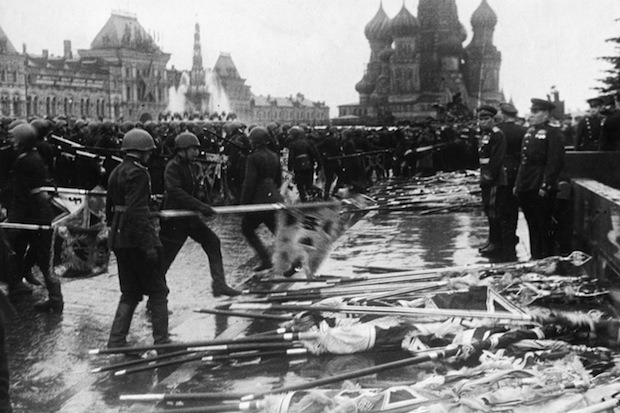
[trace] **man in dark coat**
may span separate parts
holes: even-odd
[[[620,151],[620,95],[616,95],[614,98],[615,107],[609,109],[601,128],[600,145],[600,151]]]
[[[133,129],[126,134],[123,140],[122,149],[126,154],[124,161],[113,170],[109,178],[106,205],[107,222],[111,224],[109,243],[116,256],[117,262],[121,296],[111,330],[108,342],[108,348],[125,347],[127,344],[126,337],[128,333],[135,309],[145,294],[148,296],[147,306],[151,314],[154,344],[161,344],[169,342],[167,297],[169,292],[164,276],[158,268],[161,252],[161,245],[151,218],[149,205],[150,197],[150,176],[146,164],[155,145],[150,135],[145,130]]]
[[[38,188],[49,185],[50,181],[49,172],[43,160],[36,150],[36,131],[30,124],[21,124],[10,131],[17,156],[11,172],[11,181],[12,195],[8,210],[8,221],[14,223],[31,224],[50,227],[53,216],[48,194]],[[33,254],[33,258],[43,275],[48,292],[49,299],[43,302],[35,304],[35,310],[42,312],[62,313],[64,306],[60,282],[53,272],[51,265],[51,247],[52,233],[51,229],[40,229],[36,230],[12,230],[9,236],[22,275],[29,271],[24,260],[26,252],[29,247],[29,254]],[[16,284],[22,280],[15,280]]]
[[[340,164],[339,159],[329,159],[340,156],[341,154],[339,131],[337,127],[330,127],[327,136],[317,145],[317,149],[321,156],[324,170],[325,179],[324,194],[324,198],[327,199],[330,197],[331,186],[338,177],[340,168]]]
[[[302,201],[306,201],[308,190],[313,187],[314,179],[314,175],[315,167],[320,168],[320,158],[315,147],[305,136],[305,132],[301,127],[295,126],[289,130],[290,141],[289,146],[288,169],[294,173],[295,177],[295,181]]]
[[[563,166],[564,158],[564,145],[562,133],[557,127],[550,125],[549,120],[550,112],[556,107],[553,103],[540,99],[531,99],[532,104],[529,122],[531,126],[524,136],[521,153],[521,161],[517,175],[514,191],[518,197],[528,225],[530,240],[530,247],[532,259],[540,259],[552,255],[554,251],[551,224],[556,194],[558,189],[558,178]]]
[[[175,138],[176,153],[166,166],[164,174],[165,195],[163,209],[171,209],[196,211],[206,216],[215,214],[209,203],[208,191],[202,187],[199,180],[200,168],[194,161],[200,150],[200,142],[195,134],[188,132],[183,132]],[[239,291],[233,289],[226,284],[220,238],[197,216],[180,218],[163,219],[161,224],[160,239],[163,245],[162,274],[166,273],[188,237],[199,243],[209,259],[212,282],[212,292],[214,296],[226,295],[230,296],[239,295]]]
[[[502,218],[501,226],[503,245],[503,252],[505,260],[510,261],[516,260],[516,254],[515,247],[518,242],[518,238],[516,234],[518,219],[518,214],[519,202],[513,190],[520,162],[521,149],[523,138],[526,132],[524,127],[516,123],[518,111],[514,106],[508,103],[502,103],[500,106],[502,120],[497,126],[504,134],[506,141],[506,154],[504,160],[504,167],[506,172],[507,182],[507,197],[500,214]]]
[[[590,99],[587,101],[590,106],[589,113],[581,119],[577,126],[575,146],[575,150],[582,151],[594,151],[599,150],[602,120],[603,121],[600,111],[603,105],[603,100],[599,97]]]
[[[250,133],[249,138],[253,148],[253,152],[247,158],[245,177],[241,194],[241,204],[252,204],[275,203],[284,201],[279,191],[282,182],[282,168],[277,155],[268,148],[270,140],[269,132],[264,127],[254,127]],[[256,232],[260,225],[264,224],[272,233],[276,233],[276,220],[275,211],[268,211],[264,212],[255,212],[244,215],[241,226],[243,234],[250,245],[256,252],[260,261],[258,266],[253,271],[261,271],[271,268],[273,264],[269,253]]]
[[[506,138],[499,128],[494,125],[494,117],[498,110],[491,106],[486,105],[478,108],[477,112],[479,125],[481,132],[481,138],[479,148],[480,176],[480,183],[482,194],[483,208],[489,223],[489,233],[488,244],[479,249],[482,255],[498,255],[503,253],[503,242],[501,230],[501,211],[506,198],[507,180],[504,168],[504,161],[506,150]]]

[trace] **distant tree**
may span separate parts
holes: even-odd
[[[617,52],[615,56],[610,56],[600,57],[599,59],[609,62],[612,66],[612,68],[604,71],[608,76],[600,80],[604,86],[595,88],[604,93],[614,93],[620,91],[620,37],[615,37],[606,40],[606,42],[615,44],[614,50]],[[616,19],[617,23],[620,19]]]

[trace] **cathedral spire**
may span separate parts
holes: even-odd
[[[203,70],[203,64],[201,51],[200,32],[200,27],[198,22],[196,22],[195,27],[194,41],[193,52],[193,58],[192,71],[199,71]]]

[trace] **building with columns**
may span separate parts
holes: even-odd
[[[459,21],[455,0],[419,0],[417,19],[404,5],[396,16],[390,19],[380,5],[378,12],[366,26],[364,33],[370,44],[370,57],[364,76],[355,86],[359,96],[359,103],[339,106],[339,117],[355,117],[361,123],[387,123],[405,120],[414,121],[435,115],[438,106],[446,107],[458,100],[460,109],[466,111],[484,103],[497,105],[503,98],[499,85],[499,73],[501,62],[501,54],[493,44],[493,34],[497,21],[497,16],[487,2],[483,0],[471,17],[473,36],[471,43],[465,48],[463,44],[467,37],[466,29]]]
[[[62,116],[87,119],[140,120],[156,119],[166,109],[168,101],[168,84],[166,66],[171,54],[162,52],[151,36],[139,23],[136,16],[127,13],[113,12],[107,22],[92,41],[90,49],[81,49],[74,58],[70,40],[64,42],[63,56],[51,56],[46,49],[39,55],[27,53],[25,49],[19,54],[0,27],[0,116],[21,117],[45,116],[54,117]]]

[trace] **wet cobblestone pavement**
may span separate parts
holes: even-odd
[[[11,393],[15,412],[122,412],[159,411],[155,404],[119,402],[120,394],[172,391],[193,392],[236,391],[246,392],[271,389],[278,386],[306,381],[386,361],[398,356],[390,354],[310,357],[306,359],[271,359],[213,366],[198,362],[120,377],[107,373],[91,373],[91,369],[122,360],[120,356],[88,356],[88,350],[105,346],[119,296],[116,263],[112,257],[108,273],[85,279],[62,279],[66,304],[63,315],[36,314],[31,305],[44,294],[38,290],[31,296],[21,297],[15,304],[19,314],[10,321],[7,333],[7,346],[11,376]],[[354,225],[337,241],[335,249],[319,270],[321,274],[352,275],[355,266],[385,266],[403,268],[436,267],[487,262],[477,254],[477,248],[486,238],[486,221],[479,210],[421,216],[415,212],[371,213]],[[275,322],[195,313],[196,309],[230,302],[234,299],[212,297],[206,256],[198,244],[190,240],[185,245],[167,275],[170,291],[170,329],[175,341],[209,340],[216,337],[233,338],[242,333],[249,334],[274,328]],[[252,276],[251,268],[257,263],[253,253],[244,241],[240,231],[240,216],[219,216],[210,225],[221,238],[227,279],[233,287],[242,284]],[[128,338],[134,345],[151,343],[151,330],[145,308],[142,303],[138,308]],[[415,372],[406,370],[366,378],[381,383],[415,378]],[[520,234],[521,241],[518,251],[521,260],[528,256],[523,245],[528,236]],[[525,230],[521,219],[519,230]],[[265,230],[264,237],[272,237]]]

